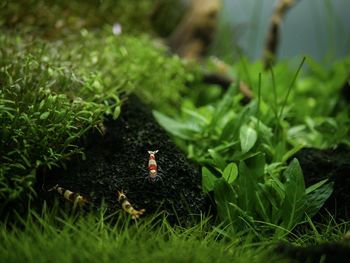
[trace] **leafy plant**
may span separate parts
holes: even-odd
[[[256,84],[258,97],[243,107],[239,102],[242,97],[239,93],[237,85],[232,85],[220,100],[212,102],[203,106],[197,106],[189,100],[184,103],[178,116],[171,118],[155,110],[154,115],[158,121],[169,133],[173,135],[182,149],[187,152],[189,157],[204,166],[202,171],[203,189],[206,193],[213,191],[219,214],[222,220],[238,226],[243,222],[255,229],[260,223],[266,226],[274,226],[278,235],[290,231],[298,224],[305,221],[306,215],[312,217],[319,209],[332,192],[332,184],[322,181],[306,189],[304,183],[302,172],[297,161],[292,161],[285,170],[286,163],[298,150],[307,145],[334,145],[338,143],[348,141],[349,130],[345,116],[349,115],[343,111],[336,117],[324,115],[320,119],[323,126],[326,120],[325,131],[321,133],[316,127],[318,118],[312,114],[305,116],[306,108],[304,114],[294,108],[304,95],[298,92],[299,82],[297,78],[301,65],[291,81],[284,79],[286,75],[279,67],[286,69],[284,64],[270,71],[271,80],[262,77],[261,73]],[[280,73],[279,80],[283,79],[283,84],[276,85],[275,70]],[[282,96],[276,87],[288,87]],[[311,129],[307,131],[303,125],[308,125]]]
[[[185,103],[181,109],[181,114],[178,120],[169,117],[155,110],[154,115],[158,121],[167,131],[183,141],[178,141],[179,145],[187,152],[189,157],[204,165],[211,165],[220,171],[224,169],[225,165],[229,162],[245,159],[261,151],[265,152],[268,159],[277,162],[283,162],[287,160],[293,152],[300,148],[301,146],[288,138],[288,124],[284,121],[276,122],[275,116],[272,110],[262,101],[259,110],[257,101],[253,101],[245,107],[240,104],[242,96],[238,91],[238,86],[232,86],[220,101],[215,106],[210,104],[197,108],[189,102]],[[273,136],[273,132],[278,127],[280,131],[278,136]],[[261,119],[256,119],[258,114]]]
[[[244,225],[255,228],[261,223],[263,227],[269,227],[275,230],[276,235],[285,234],[292,230],[296,225],[306,221],[306,218],[314,216],[328,198],[332,192],[332,183],[328,183],[324,180],[306,188],[305,187],[303,174],[296,158],[291,162],[283,173],[280,180],[277,176],[270,175],[266,173],[266,166],[264,154],[259,154],[255,156],[240,162],[237,171],[237,166],[233,163],[227,165],[221,177],[217,177],[207,169],[203,167],[203,188],[206,192],[213,191],[219,215],[222,220],[235,225],[233,226],[239,229]]]
[[[348,71],[350,63],[349,58],[344,58],[330,65],[324,65],[315,61],[310,57],[306,57],[305,62],[305,66],[300,78],[296,81],[292,91],[286,99],[285,90],[288,86],[294,69],[290,66],[295,63],[293,60],[279,62],[274,68],[262,75],[261,81],[262,93],[262,99],[266,104],[270,105],[277,114],[282,105],[287,98],[282,119],[287,120],[289,126],[287,130],[287,136],[297,143],[307,146],[325,149],[341,143],[349,145],[349,107],[342,96],[341,87],[348,77]],[[254,89],[256,94],[259,86],[259,79],[255,77],[261,72],[263,72],[263,67],[260,62],[254,63],[249,63],[243,59],[232,68],[233,74],[237,75]]]

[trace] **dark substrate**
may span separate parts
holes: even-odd
[[[99,208],[102,201],[106,203],[109,213],[121,208],[117,200],[117,191],[124,191],[133,206],[137,209],[146,209],[146,214],[152,214],[158,211],[166,211],[172,221],[188,222],[194,216],[208,210],[207,202],[201,190],[201,176],[198,169],[186,159],[185,155],[177,149],[166,133],[155,120],[150,110],[140,102],[137,98],[132,96],[122,107],[121,116],[116,120],[109,120],[104,123],[106,129],[104,136],[95,131],[84,140],[86,160],[78,158],[68,163],[66,169],[60,169],[47,173],[37,184],[37,190],[41,199],[45,199],[49,202],[57,193],[46,191],[56,184],[60,186],[87,197],[90,202],[86,207]],[[145,179],[148,174],[148,159],[149,151],[159,150],[155,157],[161,170],[161,180],[154,182]],[[62,197],[60,202],[65,202]]]
[[[337,220],[350,220],[350,149],[345,146],[340,146],[335,149],[321,150],[310,148],[305,148],[298,152],[295,156],[299,161],[303,171],[306,185],[308,186],[324,179],[328,179],[334,182],[334,190],[331,196],[326,202],[318,215],[313,219],[317,221],[322,219],[322,215],[329,213]]]
[[[329,263],[338,263],[349,262],[350,256],[350,247],[346,242],[342,241],[343,242],[328,243],[306,247],[299,247],[286,243],[282,243],[277,246],[273,252],[282,255],[286,258],[289,258],[292,262],[299,263],[297,262],[304,263],[306,262],[311,263],[316,263],[320,262]]]

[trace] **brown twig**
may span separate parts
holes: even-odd
[[[262,59],[263,61],[265,70],[274,64],[278,46],[280,38],[280,31],[281,25],[286,14],[289,9],[295,4],[296,0],[279,0],[273,13],[270,24],[268,32]]]

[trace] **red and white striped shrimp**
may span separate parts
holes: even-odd
[[[162,180],[160,173],[158,171],[158,166],[155,158],[155,154],[159,151],[157,150],[155,151],[148,151],[149,155],[148,166],[148,174],[146,178],[144,179],[147,179],[153,182],[155,182],[159,180]]]
[[[78,193],[75,193],[62,187],[58,186],[58,184],[55,185],[55,186],[48,190],[49,191],[55,191],[65,198],[67,200],[71,202],[76,206],[77,205],[82,206],[87,203],[88,203],[88,200],[84,197]]]
[[[131,205],[123,191],[118,191],[118,200],[121,205],[123,210],[132,216],[132,219],[136,219],[140,217],[145,211],[145,209],[137,210],[131,206]]]

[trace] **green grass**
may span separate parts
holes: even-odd
[[[66,216],[60,217],[45,214],[40,216],[33,213],[21,223],[23,224],[7,228],[1,227],[1,243],[0,250],[2,262],[77,262],[93,262],[97,260],[101,262],[121,261],[126,262],[157,262],[161,261],[172,262],[230,262],[234,260],[238,262],[258,261],[263,260],[265,244],[251,244],[249,236],[244,237],[240,234],[233,234],[225,238],[218,229],[211,226],[206,218],[194,225],[186,227],[172,226],[161,216],[156,219],[148,218],[140,220],[135,223],[118,213],[113,216],[119,218],[113,222],[102,214],[98,216],[90,215],[86,217],[70,217]]]
[[[159,215],[141,219],[135,222],[118,211],[112,215],[106,215],[103,211],[98,214],[91,214],[83,216],[73,215],[67,215],[51,208],[50,211],[44,209],[43,213],[39,214],[32,212],[24,219],[4,225],[0,228],[0,252],[2,262],[97,262],[109,262],[113,261],[134,262],[158,262],[162,261],[169,262],[263,262],[267,260],[271,262],[288,262],[273,252],[274,246],[283,240],[267,236],[259,240],[253,232],[238,232],[229,231],[223,225],[215,226],[210,218],[201,218],[191,226],[171,226],[164,215]],[[341,240],[349,229],[350,222],[338,224],[330,220],[328,225],[313,225],[314,231],[308,227],[306,231],[286,237],[283,241],[288,241],[298,245],[307,245],[331,241]]]

